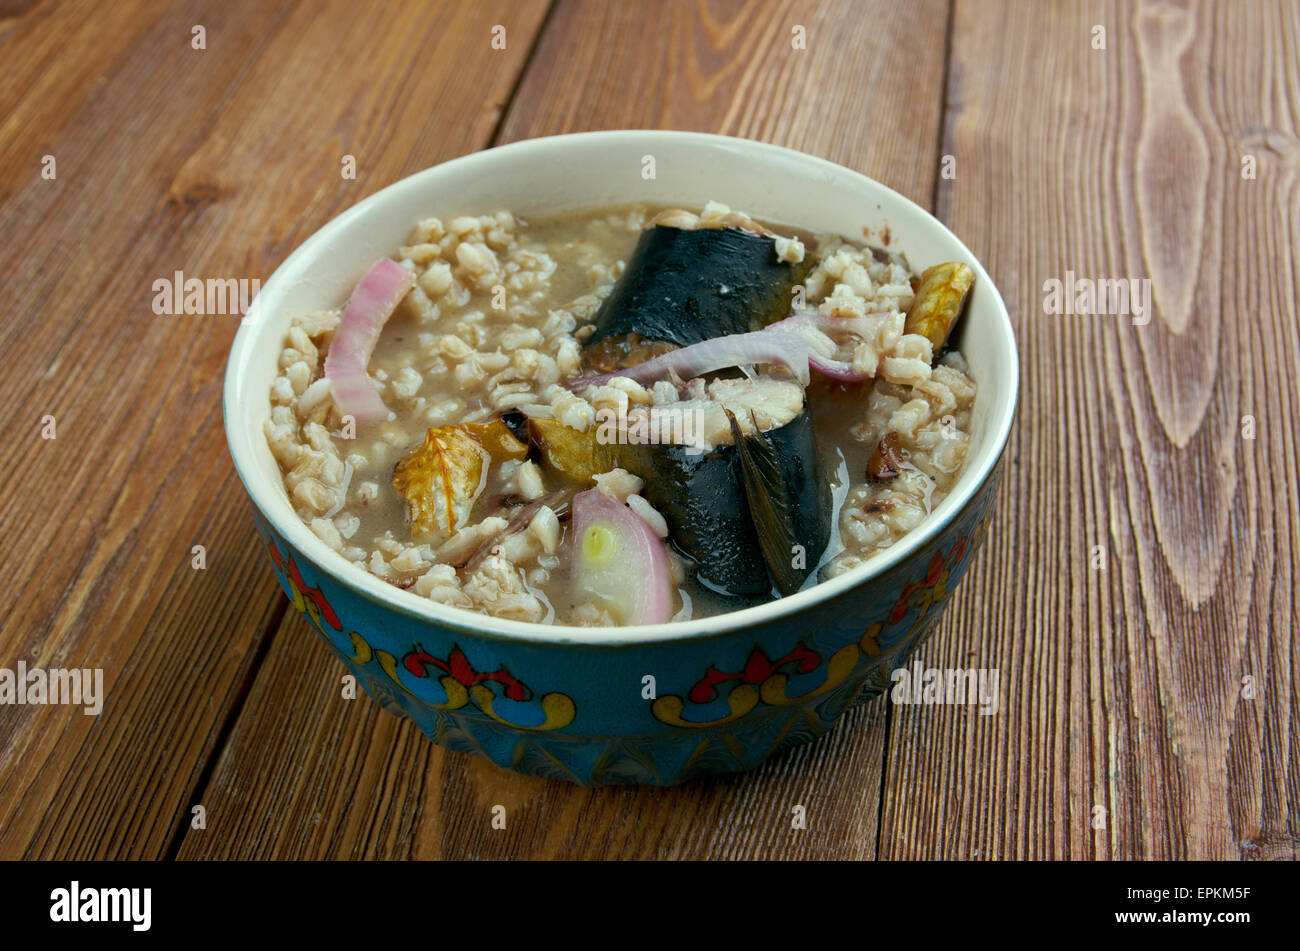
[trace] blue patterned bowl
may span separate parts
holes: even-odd
[[[360,202],[309,238],[268,280],[233,344],[224,387],[226,431],[235,465],[250,498],[266,554],[290,600],[374,699],[449,749],[480,754],[509,770],[591,784],[672,784],[697,776],[750,769],[772,754],[823,734],[851,703],[878,695],[929,633],[982,537],[1018,395],[1018,361],[1010,320],[990,277],[966,247],[936,219],[900,195],[857,173],[803,154],[751,141],[691,133],[620,130],[530,140],[464,157],[409,177]],[[645,200],[700,205],[711,198],[765,218],[850,236],[888,227],[890,244],[918,268],[946,260],[965,261],[977,277],[958,342],[980,387],[972,420],[972,450],[958,485],[917,529],[861,569],[770,604],[688,623],[603,630],[512,622],[440,605],[371,577],[325,546],[296,518],[262,432],[280,345],[292,315],[339,305],[368,262],[401,246],[416,219],[507,208],[522,215]],[[645,178],[646,156],[653,156],[654,177]]]

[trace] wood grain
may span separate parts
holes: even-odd
[[[445,752],[369,704],[341,700],[341,666],[329,658],[309,628],[291,612],[279,630],[203,799],[214,824],[185,836],[180,858],[289,857],[541,858],[867,858],[875,856],[885,704],[854,710],[824,741],[776,760],[753,774],[669,789],[589,789],[509,775],[483,760]],[[888,3],[561,3],[553,11],[502,127],[499,141],[588,129],[657,126],[723,132],[800,147],[878,177],[927,202],[935,173],[944,48],[911,29],[912,15]],[[871,122],[829,122],[827,116],[851,114],[870,105]],[[507,806],[507,830],[490,829],[492,805]],[[791,830],[793,805],[807,809],[808,830]],[[808,49],[791,49],[792,26],[806,26]],[[943,23],[947,5],[933,1],[920,12]]]
[[[795,147],[871,175],[928,208],[937,171],[935,152],[942,100],[946,3],[940,0],[908,4],[908,9],[875,0],[736,2],[609,3],[560,1],[501,130],[500,143],[545,134],[619,128],[667,128],[727,134]],[[804,27],[807,49],[793,49],[794,27]],[[934,26],[916,30],[917,20]]]
[[[226,453],[220,406],[221,377],[237,317],[159,317],[152,312],[152,282],[180,270],[194,277],[264,278],[297,243],[339,211],[397,177],[484,144],[495,126],[546,7],[502,2],[493,5],[401,4],[379,12],[392,27],[388,35],[356,29],[352,4],[30,5],[4,23],[2,212],[9,241],[0,246],[3,373],[0,433],[8,450],[0,478],[0,528],[11,541],[0,571],[6,602],[0,625],[0,665],[104,667],[107,702],[98,719],[68,707],[5,706],[0,714],[0,857],[162,858],[179,831],[285,605],[258,554],[251,517]],[[511,24],[514,42],[487,57],[454,56],[475,42],[486,51],[493,23]],[[358,158],[355,181],[339,174],[343,154]],[[206,546],[206,569],[191,568],[193,545]],[[55,179],[40,177],[44,154],[56,156]],[[55,417],[57,439],[42,440],[42,418]],[[206,50],[190,45],[195,24],[206,29]]]
[[[970,657],[965,640],[940,636],[928,650],[930,664],[1001,667],[1004,710],[992,718],[953,708],[896,708],[891,732],[880,854],[890,857],[1177,858],[1295,858],[1300,789],[1296,734],[1297,436],[1296,260],[1300,103],[1294,60],[1300,25],[1294,4],[1116,3],[1062,6],[1049,18],[1017,17],[1018,6],[957,2],[943,151],[956,157],[957,177],[940,183],[940,213],[988,267],[1013,312],[1022,358],[1022,408],[989,547],[953,601],[949,628],[982,634]],[[1044,281],[1080,276],[1148,279],[1155,311],[1148,324],[1124,317],[1044,314]],[[1242,155],[1257,157],[1258,177],[1242,178]],[[1106,49],[1091,47],[1095,25],[1107,27]],[[1248,699],[1244,677],[1256,680],[1256,697]],[[1256,428],[1254,439],[1242,436],[1248,415]]]

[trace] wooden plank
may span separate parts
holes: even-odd
[[[897,707],[891,736],[880,854],[900,858],[1295,858],[1300,803],[1296,732],[1298,498],[1296,267],[1300,106],[1294,66],[1300,23],[1294,4],[1083,4],[1054,7],[1052,17],[1025,17],[1019,4],[957,1],[943,151],[956,157],[957,178],[941,183],[940,210],[998,280],[1012,312],[1021,346],[1023,396],[1002,495],[985,553],[952,604],[950,624],[928,653],[932,665],[1001,667],[1003,712],[987,717],[952,707]],[[1044,281],[1084,276],[1150,279],[1154,306],[1150,320],[1044,314]],[[1243,156],[1254,156],[1258,176],[1243,179]],[[1091,45],[1098,24],[1106,28],[1106,49]],[[1247,676],[1256,680],[1254,700],[1242,688]],[[981,632],[973,645],[957,632]]]
[[[0,434],[8,451],[0,471],[0,528],[14,541],[0,567],[7,604],[0,622],[0,665],[103,667],[107,701],[98,719],[66,707],[6,707],[0,721],[0,857],[161,858],[186,818],[232,710],[243,700],[263,642],[284,613],[226,451],[220,409],[222,373],[237,317],[159,317],[151,310],[154,280],[173,276],[263,279],[292,248],[337,212],[397,177],[487,143],[544,13],[544,3],[406,3],[379,10],[388,30],[355,30],[355,5],[340,2],[290,5],[247,3],[19,8],[0,33],[6,63],[0,97],[6,108],[1,215],[12,239],[0,246],[3,374]],[[508,49],[477,57],[460,55],[475,44],[487,52],[493,23],[512,25]],[[356,155],[356,180],[340,175],[342,155]],[[191,568],[191,546],[206,546],[206,569]],[[56,178],[40,177],[44,154],[56,156]],[[41,439],[42,418],[55,417],[57,439]],[[195,25],[204,26],[206,50],[191,45]]]
[[[937,165],[934,159],[940,112],[947,3],[931,0],[902,7],[881,2],[773,0],[738,2],[606,3],[561,1],[501,130],[501,143],[546,134],[620,128],[668,128],[726,134],[790,146],[862,171],[929,208]],[[793,28],[804,27],[808,48],[792,49]]]
[[[203,799],[213,819],[207,830],[186,833],[180,858],[298,857],[617,857],[621,858],[870,857],[875,853],[884,704],[854,711],[829,737],[746,776],[666,790],[613,788],[595,790],[513,776],[484,761],[445,752],[425,740],[412,725],[340,697],[341,666],[329,659],[308,627],[294,614],[285,619]],[[933,186],[943,67],[943,30],[916,31],[915,17],[942,25],[948,9],[942,0],[903,9],[894,3],[609,3],[560,0],[502,126],[501,141],[587,129],[656,126],[724,132],[796,146],[870,174],[927,204]],[[500,802],[511,818],[505,831],[491,831],[489,809]],[[808,809],[809,829],[791,830],[791,808],[798,803]],[[792,26],[806,26],[808,49],[791,49]]]

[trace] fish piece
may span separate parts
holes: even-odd
[[[739,468],[760,551],[773,581],[782,597],[798,592],[817,564],[830,538],[831,504],[829,485],[820,478],[811,427],[808,423],[807,413],[772,433],[765,433],[755,424],[750,433],[742,432],[734,415],[727,412],[738,454]]]
[[[647,446],[639,459],[624,466],[647,481],[640,494],[662,514],[669,527],[669,543],[694,563],[697,580],[715,592],[755,602],[769,598],[772,587],[740,476],[736,446],[726,444],[706,453],[689,454],[680,446]]]
[[[758,330],[790,312],[792,287],[801,282],[811,267],[811,259],[792,264],[779,259],[776,243],[780,238],[731,226],[687,228],[658,224],[644,230],[622,276],[594,318],[595,331],[584,343],[590,347],[609,337],[621,338],[636,333],[644,341],[664,341],[683,346],[718,337]]]
[[[721,594],[757,602],[797,588],[808,572],[801,566],[816,565],[829,540],[831,502],[829,484],[821,476],[802,388],[786,380],[758,377],[714,380],[701,398],[677,401],[651,409],[672,414],[674,425],[637,427],[638,418],[652,410],[640,406],[627,412],[627,429],[610,432],[598,425],[581,434],[553,420],[532,419],[531,428],[542,451],[542,463],[565,477],[586,483],[594,476],[620,466],[646,482],[640,494],[665,517],[672,546],[695,563],[697,580]],[[737,431],[743,436],[763,434],[764,444],[750,447],[750,456],[762,456],[763,473],[786,494],[783,506],[772,512],[767,500],[748,494],[740,452],[735,441]],[[633,439],[650,431],[671,439]],[[771,572],[764,545],[771,549],[777,572]],[[791,548],[802,545],[803,558]]]

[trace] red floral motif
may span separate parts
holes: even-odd
[[[301,576],[298,567],[291,557],[286,561],[275,545],[269,545],[270,557],[277,571],[286,576],[297,595],[295,601],[302,599],[305,609],[310,611],[311,607],[304,603],[310,601],[315,608],[313,614],[336,630],[342,630],[342,624],[320,588],[309,587]]]
[[[533,691],[502,667],[494,672],[476,672],[459,646],[454,646],[444,662],[417,645],[403,659],[402,663],[412,675],[422,678],[430,677],[430,668],[435,668],[453,679],[458,686],[442,682],[447,691],[447,702],[433,705],[439,710],[458,710],[471,703],[491,719],[515,728],[531,731],[554,731],[570,725],[576,716],[576,706],[570,696],[558,692],[545,693],[540,698],[540,706],[545,718],[540,724],[517,724],[494,709],[493,700],[496,695],[484,682],[501,683],[505,698],[523,702],[533,699]],[[308,618],[322,636],[351,663],[365,668],[375,662],[387,681],[414,697],[410,688],[399,679],[395,655],[370,644],[356,631],[348,634],[354,652],[352,656],[327,634],[326,625],[342,633],[342,624],[320,588],[312,588],[307,585],[292,557],[284,558],[275,544],[263,539],[278,576],[286,580],[294,607]]]
[[[494,672],[475,672],[458,645],[453,647],[446,661],[438,659],[418,645],[403,658],[403,665],[414,676],[423,678],[429,676],[429,667],[437,668],[467,688],[486,681],[496,682],[505,686],[504,694],[509,700],[526,701],[532,696],[528,687],[512,675],[503,667]]]
[[[887,655],[913,647],[932,606],[946,597],[950,570],[970,549],[974,540],[958,539],[946,556],[939,550],[935,551],[922,578],[904,587],[898,599],[885,620],[873,622],[858,640],[835,651],[828,659],[826,679],[822,685],[795,698],[785,694],[786,683],[770,680],[775,675],[788,673],[792,664],[799,674],[809,674],[822,665],[821,657],[801,642],[786,656],[772,662],[760,648],[753,649],[741,672],[725,673],[710,665],[703,678],[686,693],[691,704],[703,705],[715,700],[722,684],[739,681],[727,694],[730,713],[710,720],[696,720],[684,716],[686,703],[680,695],[667,694],[657,697],[652,706],[652,714],[659,721],[673,726],[692,729],[708,728],[735,721],[762,705],[769,707],[802,702],[831,690],[848,680],[859,667],[859,662],[865,655],[869,666],[879,667]],[[882,649],[881,636],[887,628],[905,620],[912,613],[911,627],[897,636],[891,636]]]
[[[888,618],[888,624],[898,624],[908,613],[910,596],[918,590],[932,588],[938,583],[946,568],[960,559],[966,551],[967,543],[965,538],[958,540],[945,558],[940,550],[936,550],[932,558],[925,577],[904,587],[900,596]]]
[[[711,666],[703,677],[689,692],[688,696],[692,703],[703,704],[712,701],[717,695],[717,687],[734,679],[747,684],[760,684],[789,664],[797,664],[798,673],[810,673],[820,665],[821,657],[800,642],[789,654],[773,663],[759,647],[753,650],[741,671],[736,673],[724,673]]]

